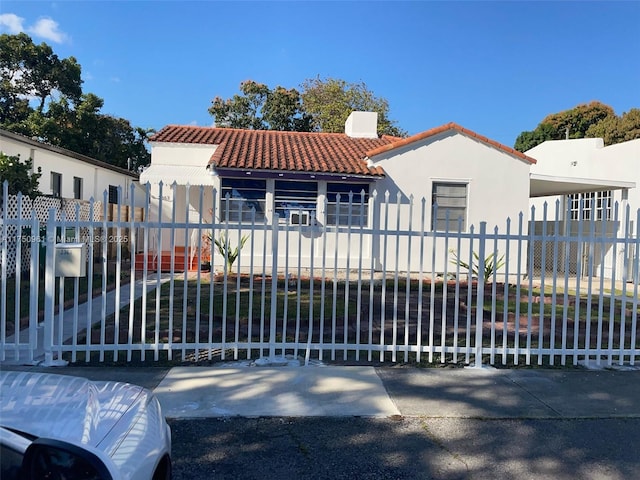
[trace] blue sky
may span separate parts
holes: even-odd
[[[275,87],[299,88],[303,80],[319,76],[364,83],[375,95],[389,100],[391,118],[411,135],[451,121],[512,147],[519,132],[534,129],[543,117],[596,99],[612,106],[618,115],[640,105],[640,1],[615,2],[361,1],[263,1],[257,2],[241,1],[23,1],[1,0],[0,5],[0,33],[28,32],[37,43],[48,42],[60,57],[75,56],[82,67],[84,93],[92,92],[106,100],[102,112],[126,118],[135,126],[158,129],[167,124],[212,125],[212,117],[206,112],[214,96],[228,98],[239,92],[240,81],[251,79]]]

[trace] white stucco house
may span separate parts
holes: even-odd
[[[423,222],[428,231],[477,231],[481,222],[487,222],[488,229],[498,228],[504,231],[507,217],[517,222],[518,215],[529,208],[529,168],[536,162],[533,158],[453,123],[447,124],[404,139],[377,135],[377,113],[353,112],[345,124],[345,133],[312,133],[242,130],[222,128],[168,125],[151,138],[152,163],[140,176],[140,184],[149,184],[151,193],[150,218],[170,219],[173,202],[179,217],[201,218],[206,223],[227,221],[250,228],[252,207],[257,225],[277,220],[282,229],[280,241],[284,242],[290,230],[300,232],[300,241],[290,241],[291,249],[300,250],[303,257],[322,250],[337,251],[342,266],[348,266],[348,259],[359,258],[366,265],[373,263],[376,268],[409,269],[406,237],[400,240],[402,255],[397,258],[382,251],[383,242],[388,252],[394,250],[395,238],[387,233],[385,239],[375,231],[397,229],[419,231]],[[443,271],[450,263],[449,253],[441,248],[435,260],[437,271]],[[325,238],[320,232],[322,226],[338,228],[340,237]],[[254,239],[269,242],[260,228],[251,228]],[[356,230],[362,226],[372,230],[361,242]],[[340,232],[348,227],[354,231],[352,237]],[[414,238],[410,249],[417,251],[419,242]],[[169,247],[167,234],[163,242],[163,250]],[[161,214],[157,209],[161,199],[164,206]]]
[[[540,229],[545,202],[547,206],[547,220],[559,220],[559,226],[565,234],[577,234],[580,220],[593,221],[582,228],[594,228],[596,235],[616,235],[622,238],[637,238],[638,214],[640,207],[640,138],[606,147],[602,138],[584,138],[546,141],[525,153],[536,158],[537,163],[531,167],[531,183],[537,194],[532,196],[531,205],[536,210],[536,230]],[[592,260],[595,264],[595,274],[603,273],[606,277],[610,276],[614,265],[620,269],[630,268],[632,256],[639,254],[631,248],[617,248],[615,255],[610,244],[601,260],[601,251],[588,251],[584,256],[583,272],[587,267],[588,255],[592,255]]]
[[[19,134],[0,129],[0,151],[9,156],[18,156],[22,159],[32,159],[34,172],[41,168],[41,175],[39,183],[39,190],[45,195],[62,198],[84,200],[93,198],[97,201],[102,201],[106,190],[109,203],[129,204],[130,189],[132,184],[136,184],[139,176],[137,172],[133,172],[77,153],[66,149],[46,144]],[[136,204],[143,204],[143,196],[140,190],[140,201]],[[121,186],[121,193],[120,198],[116,190]]]

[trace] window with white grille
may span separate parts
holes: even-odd
[[[441,182],[434,182],[432,188],[432,219],[431,226],[433,231],[458,231],[461,224],[460,231],[466,231],[467,211],[467,193],[468,187],[466,183]]]
[[[109,185],[108,190],[108,203],[112,204],[116,204],[120,203],[119,193],[118,188],[118,186],[114,185]]]
[[[328,225],[337,225],[367,226],[368,220],[369,184],[327,183],[327,205],[326,220]]]
[[[280,223],[286,223],[294,225],[309,225],[314,218],[317,206],[318,186],[316,182],[292,181],[288,180],[275,180],[274,205],[274,210],[279,216]]]
[[[569,195],[569,212],[571,220],[610,220],[612,207],[612,191],[607,191],[582,193]]]
[[[255,210],[255,222],[263,222],[265,217],[266,180],[250,179],[221,178],[221,192],[220,215],[221,221],[240,222],[244,222],[248,223],[252,221],[252,211]]]

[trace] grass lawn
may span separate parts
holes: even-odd
[[[143,333],[147,343],[154,343],[157,335],[159,343],[181,344],[176,348],[193,351],[192,343],[213,344],[219,347],[239,342],[269,342],[273,302],[275,298],[276,340],[304,344],[308,341],[342,346],[355,343],[378,346],[382,344],[416,345],[420,336],[420,344],[466,345],[465,337],[474,338],[477,307],[477,286],[465,284],[423,283],[405,280],[368,283],[359,285],[355,282],[301,279],[288,284],[278,279],[276,292],[273,296],[271,277],[231,277],[226,284],[217,280],[212,284],[207,274],[199,284],[194,280],[178,280],[161,285],[159,303],[155,291],[147,295],[144,311],[142,298],[135,302],[132,316],[128,306],[121,310],[117,323],[115,315],[109,316],[103,325],[95,324],[91,333],[91,343],[99,343],[102,336],[108,344],[141,344]],[[541,295],[539,288],[532,291],[530,304],[528,290],[499,284],[493,297],[491,284],[485,287],[483,315],[484,329],[488,330],[491,323],[495,325],[494,343],[499,346],[505,341],[511,346],[517,338],[522,346],[528,341],[534,349],[538,347],[540,328],[543,332],[542,347],[565,342],[571,346],[577,337],[579,347],[585,345],[588,324],[590,345],[595,345],[599,316],[603,318],[603,346],[609,341],[609,327],[613,327],[614,336],[620,330],[623,302],[597,297],[577,299],[573,294],[558,292],[554,304],[550,292]],[[631,301],[627,301],[624,309],[625,341],[628,346],[631,341],[633,306]],[[79,345],[84,345],[87,332],[77,340]],[[566,329],[562,324],[563,317],[567,319]],[[556,331],[551,333],[552,320]]]
[[[29,272],[24,272],[19,279],[19,285],[17,286],[15,277],[8,278],[5,286],[0,279],[0,292],[6,287],[6,310],[7,324],[6,328],[7,334],[12,334],[15,330],[16,317],[20,320],[20,328],[27,328],[29,320],[29,308],[31,292],[37,287],[38,293],[38,319],[44,318],[44,294],[45,290],[43,270],[42,270],[36,287],[30,283]],[[76,294],[75,279],[69,279],[64,280],[64,299],[65,305],[72,305]],[[103,287],[103,273],[98,264],[95,264],[92,285],[93,296],[99,295]],[[78,303],[86,302],[89,277],[80,277],[78,281]],[[115,265],[112,261],[107,267],[106,285],[107,291],[116,287],[116,270]],[[121,285],[128,283],[130,278],[130,270],[123,266],[119,276]],[[58,303],[60,288],[59,282],[56,278],[55,287],[55,298]],[[19,297],[18,312],[16,316],[16,304]]]

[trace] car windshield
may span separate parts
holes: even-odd
[[[0,477],[3,480],[15,480],[19,479],[20,468],[22,462],[23,454],[5,445],[0,445]]]
[[[20,470],[24,453],[30,442],[25,438],[11,431],[0,427],[0,479],[5,480],[12,480],[20,478]]]
[[[100,473],[105,465],[90,461],[91,455],[86,453],[80,448],[72,445],[50,440],[36,440],[25,434],[0,427],[0,480],[22,480],[26,477],[30,479],[39,479],[54,478],[62,480],[97,480],[112,479],[106,471]],[[25,458],[28,465],[22,465]]]

